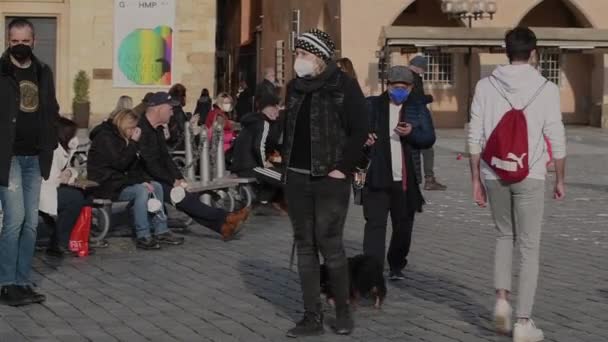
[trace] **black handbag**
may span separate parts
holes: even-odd
[[[372,148],[367,145],[363,147],[363,151],[366,158],[365,166],[363,167],[358,166],[355,170],[352,182],[353,195],[354,205],[363,205],[363,190],[366,184],[367,173],[371,164],[372,156]],[[379,99],[378,95],[366,98],[366,101],[368,106],[368,110],[370,114],[374,112],[374,106]],[[373,135],[377,130],[378,124],[376,115],[370,115],[369,120],[369,124],[372,130]]]
[[[353,195],[354,205],[363,205],[363,189],[365,185],[366,180],[367,172],[371,163],[368,161],[366,168],[361,168],[357,167],[352,181]]]

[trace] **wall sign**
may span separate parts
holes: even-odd
[[[170,86],[172,82],[174,24],[175,20],[175,0],[114,0],[114,56],[113,79],[114,87],[149,87]]]

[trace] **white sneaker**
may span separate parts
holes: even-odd
[[[511,320],[512,310],[510,305],[508,301],[504,299],[498,299],[495,306],[494,314],[495,326],[498,333],[506,335],[511,332]]]
[[[537,328],[534,323],[530,318],[526,323],[516,323],[514,327],[513,338],[513,342],[538,342],[544,340],[544,335],[541,329]]]

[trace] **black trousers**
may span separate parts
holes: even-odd
[[[365,254],[375,257],[384,266],[387,222],[389,213],[390,213],[392,224],[392,233],[388,253],[386,257],[391,270],[401,270],[407,266],[407,257],[410,250],[415,212],[407,209],[405,194],[402,188],[402,182],[393,182],[390,189],[374,191],[367,188],[364,189],[363,200],[363,205],[364,215],[366,222],[365,226],[363,248]]]
[[[210,207],[199,200],[199,195],[192,193],[186,192],[186,197],[181,202],[176,205],[177,209],[185,213],[199,224],[219,233],[221,232],[221,228],[225,221],[228,213],[223,209]],[[164,183],[159,183],[162,185],[163,189],[164,202],[171,203],[170,192],[173,187],[171,185]]]
[[[268,168],[256,167],[256,168],[238,173],[238,177],[252,178],[256,178],[259,183],[257,189],[259,200],[262,203],[276,200],[281,198],[282,192],[281,173],[277,167]]]
[[[58,200],[57,217],[54,221],[48,217],[45,217],[45,223],[47,223],[51,229],[51,234],[49,242],[49,246],[67,248],[69,247],[69,241],[71,233],[83,207],[89,204],[85,192],[75,187],[62,186],[57,189],[58,193]]]
[[[320,271],[319,252],[321,253],[327,266],[333,293],[335,294],[336,309],[344,308],[347,304],[349,292],[348,266],[343,244],[343,233],[346,216],[348,211],[351,188],[349,179],[341,180],[325,177],[313,177],[309,175],[289,172],[287,178],[287,185],[285,191],[289,216],[291,220],[294,232],[294,238],[297,248],[298,268],[302,291],[305,310],[309,312],[320,312],[321,307],[320,298]]]

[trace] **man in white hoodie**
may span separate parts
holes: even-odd
[[[566,148],[564,128],[561,117],[559,89],[556,85],[546,80],[535,68],[538,59],[535,34],[527,28],[518,27],[508,32],[505,37],[506,49],[510,64],[496,68],[490,77],[478,81],[471,109],[471,117],[468,142],[471,153],[471,169],[474,201],[482,208],[489,202],[497,230],[497,239],[495,261],[495,281],[496,295],[495,320],[498,331],[505,334],[511,332],[511,307],[509,303],[511,289],[512,255],[514,244],[518,245],[521,258],[517,304],[513,338],[514,342],[525,342],[540,341],[544,338],[542,330],[538,329],[530,319],[536,290],[539,266],[539,252],[544,203],[546,164],[549,158],[544,138],[545,135],[553,147],[556,169],[556,180],[554,190],[554,199],[561,199],[565,196],[564,181]],[[481,160],[480,156],[490,136],[504,115],[512,109],[523,109],[527,123],[529,174],[522,182],[508,184],[500,180],[491,167]]]

